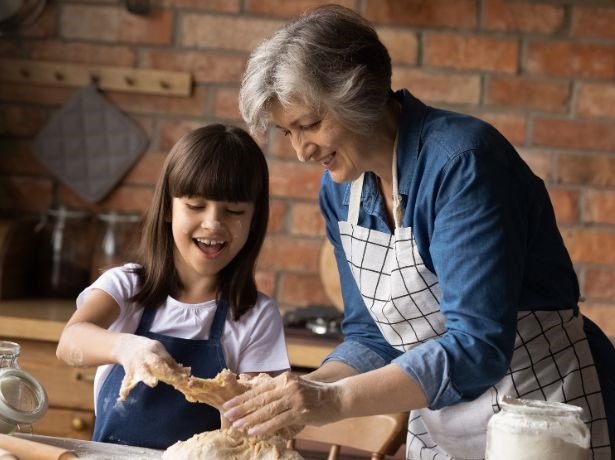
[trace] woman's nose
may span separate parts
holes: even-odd
[[[292,146],[295,151],[298,158],[300,162],[306,162],[310,160],[314,153],[315,149],[315,145],[311,142],[307,141],[302,136],[297,136],[297,138],[291,138],[291,142]]]

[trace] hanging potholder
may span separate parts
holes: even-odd
[[[94,85],[89,85],[75,92],[64,106],[57,111],[34,140],[33,149],[35,156],[65,184],[87,201],[96,202],[105,197],[145,150],[148,143],[147,137],[141,128],[103,97]]]

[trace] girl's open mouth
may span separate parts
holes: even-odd
[[[198,247],[200,251],[204,253],[207,257],[214,257],[218,255],[224,248],[227,244],[226,241],[220,240],[211,240],[200,238],[192,239]]]

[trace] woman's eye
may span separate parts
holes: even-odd
[[[314,129],[314,128],[318,127],[321,122],[321,120],[318,120],[317,122],[311,123],[307,125],[302,126],[301,129],[306,130]]]
[[[203,206],[187,203],[186,204],[187,208],[191,210],[200,210],[204,208]]]
[[[289,130],[283,130],[283,135],[286,137],[291,135],[289,134],[291,134]]]

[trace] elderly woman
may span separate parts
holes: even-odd
[[[318,370],[301,377],[286,373],[226,403],[225,416],[253,434],[268,434],[292,425],[323,424],[351,416],[410,411],[407,445],[407,458],[483,458],[487,422],[498,409],[501,395],[563,402],[583,407],[583,418],[590,430],[593,458],[611,458],[609,434],[614,428],[613,369],[615,350],[601,331],[578,311],[579,288],[575,272],[556,225],[553,210],[543,182],[533,174],[508,141],[490,125],[472,117],[426,106],[406,90],[392,92],[390,56],[370,24],[356,13],[337,5],[314,9],[287,25],[258,47],[249,58],[240,93],[240,111],[254,134],[274,126],[288,137],[300,161],[320,163],[324,169],[320,193],[320,204],[329,240],[334,245],[345,307],[344,340],[326,359]]]

